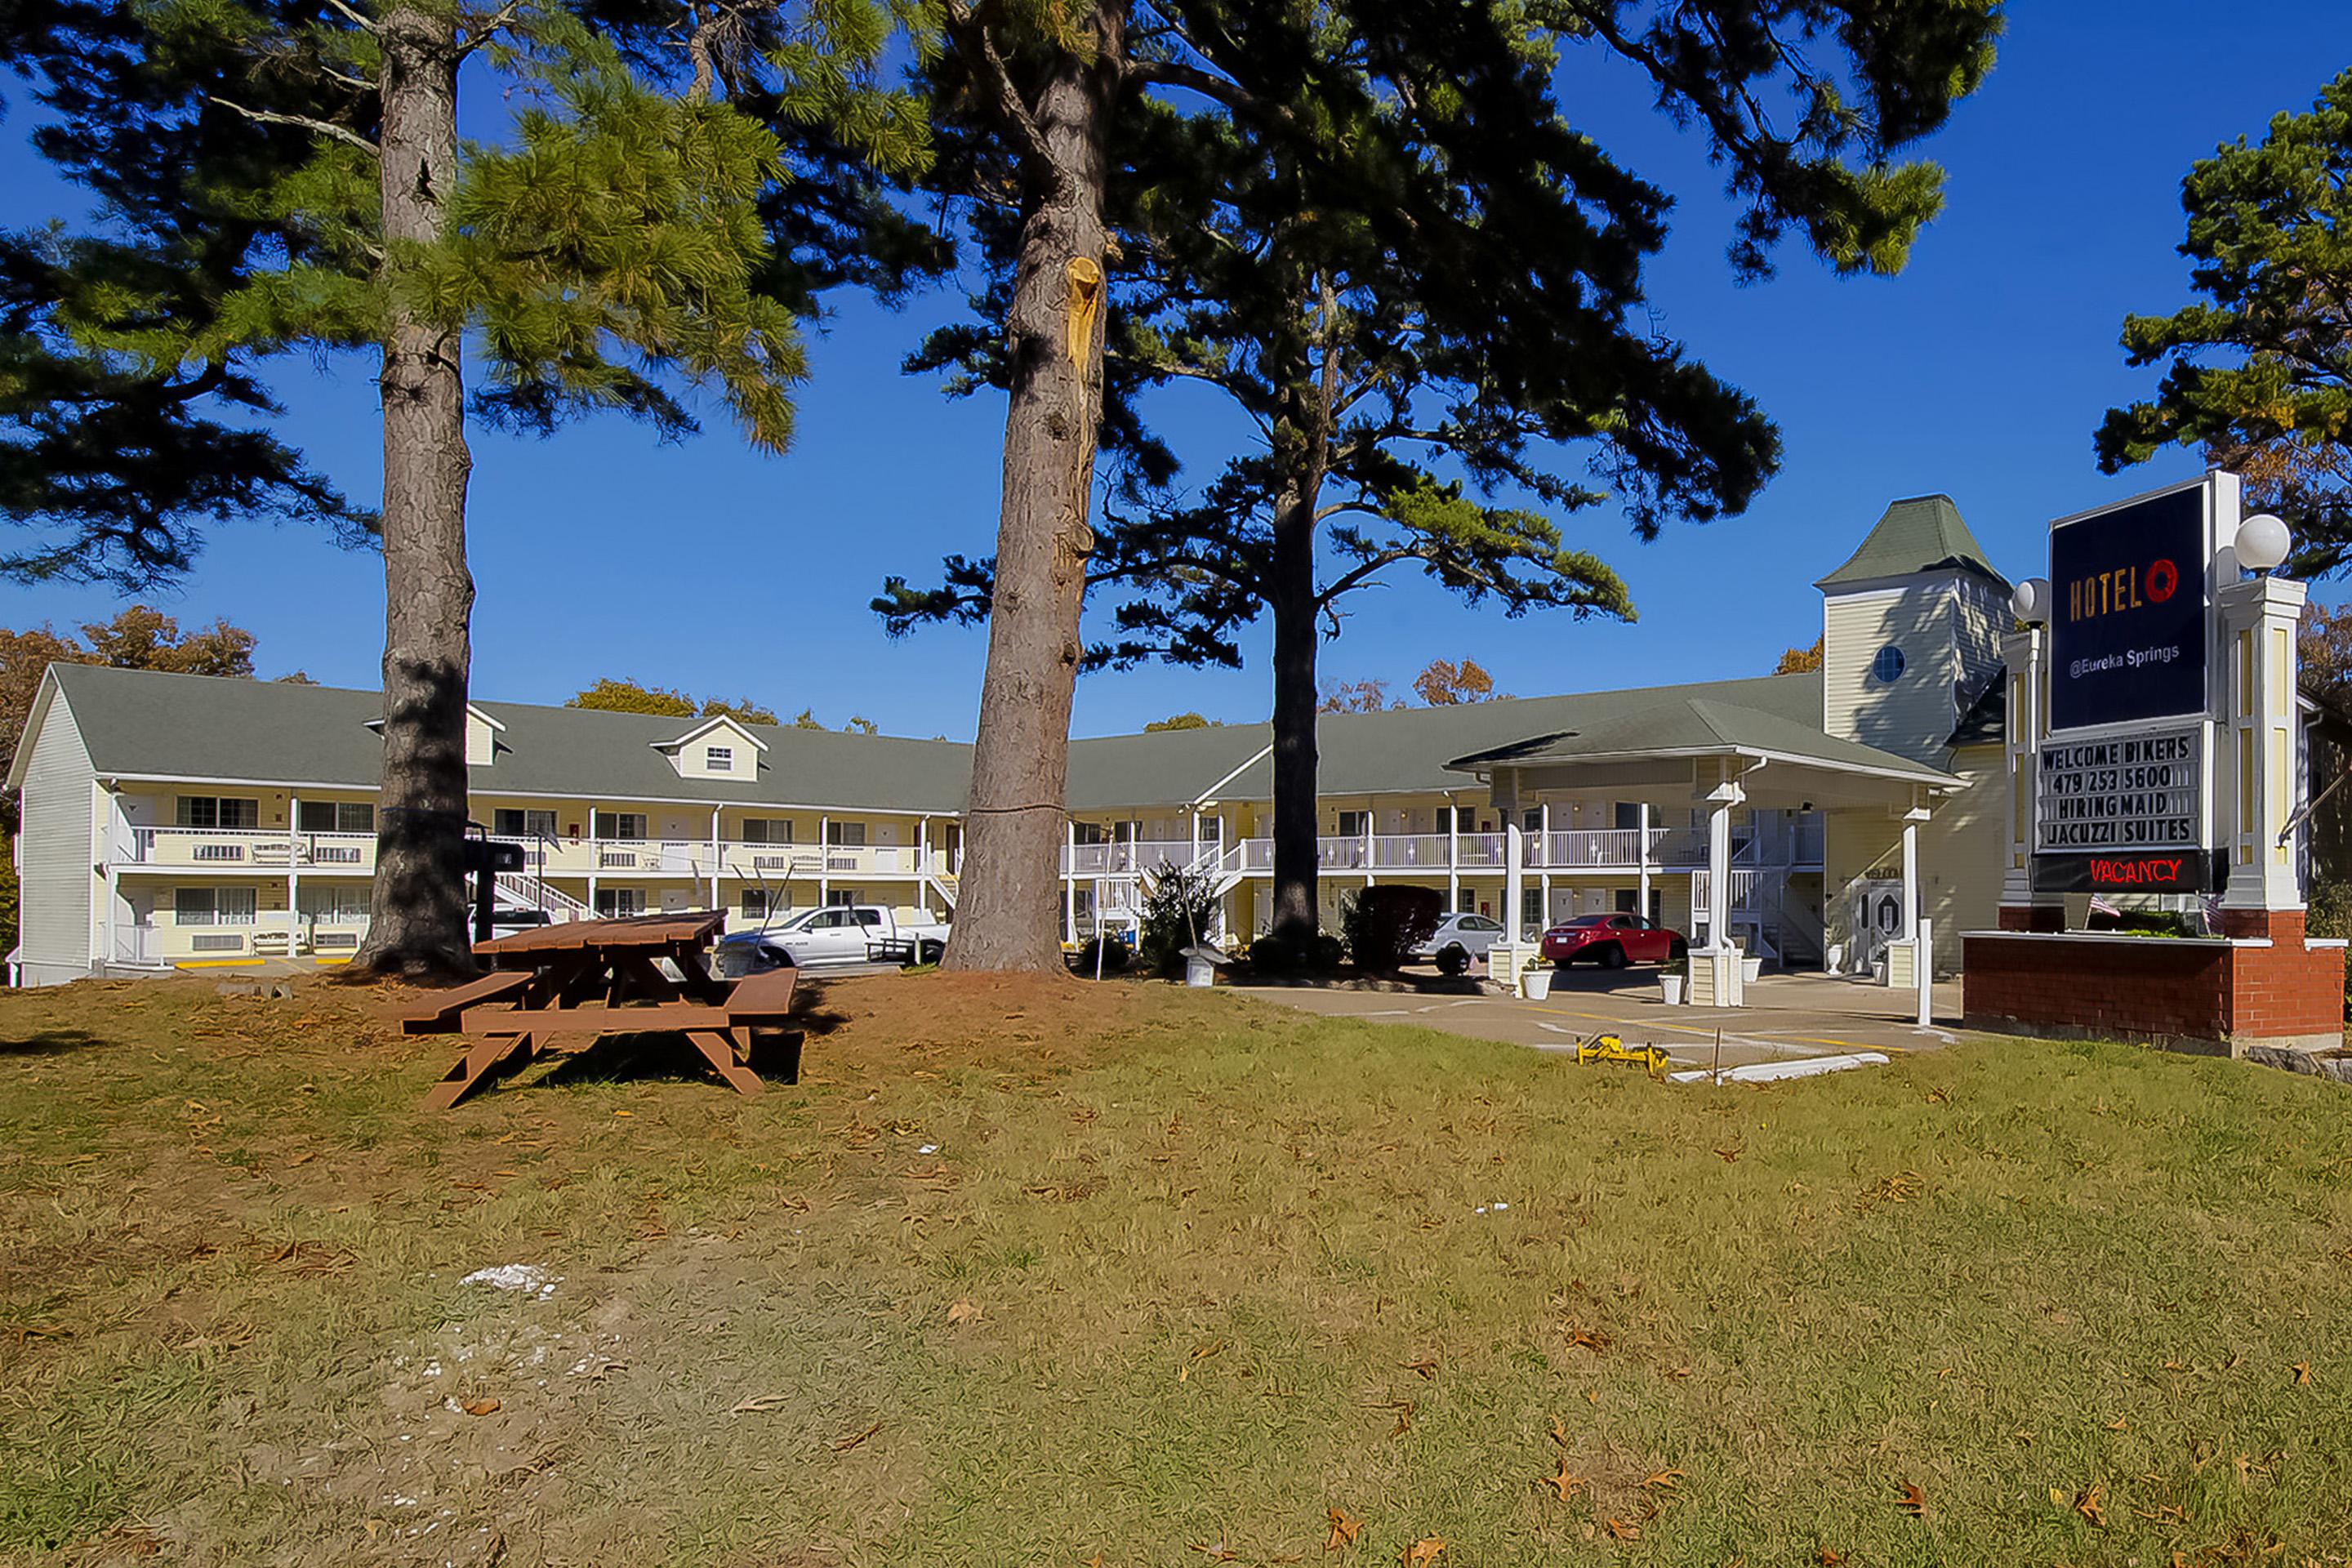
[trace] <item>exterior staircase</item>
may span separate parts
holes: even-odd
[[[593,918],[593,910],[586,904],[534,876],[514,873],[499,873],[494,880],[498,895],[511,907],[526,907],[544,911],[552,924]]]
[[[927,872],[924,879],[928,887],[939,895],[950,911],[956,907],[960,880],[957,873],[946,871]]]

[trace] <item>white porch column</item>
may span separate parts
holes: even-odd
[[[1524,836],[1517,809],[1514,807],[1505,814],[1506,873],[1504,924],[1514,948],[1523,941],[1521,908],[1523,900]]]
[[[1448,885],[1447,912],[1456,912],[1461,909],[1458,845],[1459,835],[1458,808],[1454,794],[1449,791],[1446,795],[1447,807]]]
[[[1638,806],[1637,830],[1638,912],[1645,920],[1651,915],[1652,888],[1650,839],[1651,807],[1644,800]]]
[[[286,927],[288,938],[287,956],[290,962],[299,950],[300,921],[299,909],[299,877],[298,868],[300,858],[299,823],[300,817],[299,795],[289,793],[288,804],[288,841],[287,910]],[[110,918],[112,900],[110,897]]]
[[[1933,974],[1933,952],[1926,939],[1927,922],[1921,918],[1918,881],[1918,830],[1930,817],[1923,795],[1915,789],[1912,806],[1901,813],[1902,889],[1900,937],[1888,944],[1887,984],[1895,989],[1919,988],[1925,1008],[1926,989]]]
[[[1549,801],[1539,804],[1538,859],[1541,916],[1538,925],[1547,928],[1552,919],[1550,863],[1552,841]]]
[[[1074,822],[1066,822],[1066,839],[1063,875],[1065,889],[1065,919],[1066,941],[1075,944],[1077,940],[1076,915],[1075,849],[1076,846]]]
[[[1708,806],[1708,927],[1706,946],[1690,952],[1690,1000],[1694,1005],[1738,1006],[1745,1001],[1739,952],[1730,936],[1731,814],[1746,796],[1729,762],[1717,764],[1716,785],[1699,798]]]
[[[2297,685],[2295,628],[2308,595],[2305,584],[2268,575],[2228,584],[2217,595],[2229,651],[2226,748],[2214,761],[2216,778],[2234,778],[2234,785],[2218,792],[2235,804],[2230,815],[2230,871],[2221,902],[2224,909],[2293,910],[2305,907],[2292,841],[2280,842],[2297,799]]]
[[[829,869],[831,841],[829,815],[820,815],[818,868],[818,905],[823,908],[829,900]]]
[[[722,907],[720,900],[720,879],[721,841],[720,831],[721,807],[714,806],[712,811],[710,841],[711,854],[709,879],[709,910],[719,912]]]
[[[1371,798],[1368,796],[1364,819],[1365,823],[1363,864],[1366,887],[1374,884],[1374,856],[1377,829],[1377,805]]]

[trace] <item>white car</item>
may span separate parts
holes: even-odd
[[[1493,945],[1507,939],[1503,923],[1486,915],[1464,910],[1443,916],[1430,939],[1412,950],[1411,957],[1433,963],[1444,974],[1466,973],[1474,960],[1484,958]]]
[[[812,909],[788,918],[773,927],[728,936],[719,944],[721,961],[735,973],[751,973],[786,963],[803,969],[866,963],[929,963],[940,961],[950,931],[943,922],[900,923],[891,910],[883,906],[843,905]]]

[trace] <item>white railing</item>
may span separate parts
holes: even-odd
[[[373,871],[375,860],[376,837],[372,834],[133,826],[116,844],[119,864],[201,869],[263,869],[312,868]]]
[[[1188,840],[1108,841],[1097,843],[1065,844],[1062,852],[1062,868],[1065,875],[1086,876],[1139,874],[1154,871],[1163,863],[1182,867],[1195,860],[1195,846]]]
[[[1451,852],[1448,837],[1442,835],[1377,836],[1372,841],[1372,864],[1378,869],[1444,869],[1450,865]]]
[[[1825,819],[1819,816],[1801,816],[1796,820],[1792,848],[1792,864],[1816,868],[1825,864]]]

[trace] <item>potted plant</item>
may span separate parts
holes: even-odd
[[[1687,960],[1676,957],[1664,964],[1660,971],[1661,999],[1664,1005],[1683,1005],[1687,984]]]
[[[1553,976],[1552,965],[1538,950],[1528,957],[1520,977],[1522,995],[1530,1000],[1547,1000]]]

